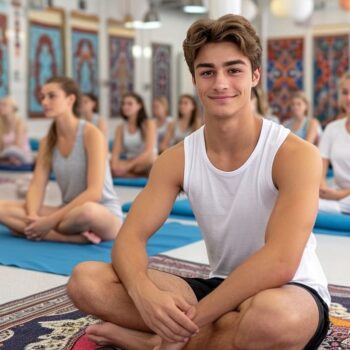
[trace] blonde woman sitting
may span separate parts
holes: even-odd
[[[0,100],[0,164],[9,164],[20,165],[34,162],[27,134],[26,122],[17,115],[17,107],[15,101],[9,95]]]

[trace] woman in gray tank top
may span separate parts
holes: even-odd
[[[147,176],[157,156],[156,124],[153,119],[148,119],[142,97],[135,93],[128,93],[123,96],[122,103],[121,112],[124,122],[117,126],[114,140],[111,161],[111,168],[113,176],[128,177]],[[122,155],[124,159],[121,159]]]
[[[25,203],[0,201],[0,222],[8,227],[13,231],[31,240],[44,240],[77,243],[98,243],[102,240],[111,240],[115,238],[122,223],[122,216],[118,199],[114,191],[107,156],[107,146],[103,135],[96,127],[91,124],[79,119],[80,92],[78,86],[71,78],[63,77],[55,77],[48,80],[42,88],[42,105],[46,117],[54,120],[47,135],[41,142],[33,178],[27,194]],[[43,205],[45,190],[52,169],[54,171],[62,194],[63,204],[58,207],[49,207]]]

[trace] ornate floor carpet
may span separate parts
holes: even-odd
[[[84,330],[87,325],[98,322],[98,320],[77,310],[72,304],[66,294],[65,285],[41,293],[5,304],[0,306],[0,350],[97,350],[107,350],[118,349],[111,347],[99,347],[88,341],[84,334]],[[332,326],[325,340],[319,350],[329,349],[333,350],[350,349],[350,288],[332,285],[329,287],[332,297],[332,302],[330,310]],[[206,277],[208,273],[208,265],[191,263],[163,256],[151,257],[150,263],[153,268],[190,277]]]

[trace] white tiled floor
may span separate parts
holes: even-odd
[[[0,304],[36,293],[63,284],[67,281],[67,277],[4,266],[0,266]],[[346,237],[322,235],[316,235],[318,243],[318,247],[317,251],[329,282],[329,283],[350,286],[350,265],[349,261],[350,245],[350,237]],[[207,257],[203,241],[200,241],[181,248],[175,249],[167,252],[168,255],[186,260],[202,263],[207,263]],[[139,191],[139,189],[124,187],[116,187],[121,203],[128,201],[133,200]],[[16,198],[15,184],[0,184],[0,198],[5,199],[12,199]],[[59,192],[55,183],[50,183],[47,191],[46,202],[52,205],[59,203]],[[16,177],[26,177],[23,174],[19,175],[17,173]],[[6,176],[3,172],[0,176]]]

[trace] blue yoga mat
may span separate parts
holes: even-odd
[[[192,209],[188,200],[186,199],[180,199],[182,200],[177,200],[175,201],[172,209],[170,214],[172,218],[187,219],[193,220],[194,219],[194,215]],[[131,209],[132,202],[127,202],[122,205],[122,208],[123,212],[127,212]]]
[[[148,179],[148,178],[143,177],[137,178],[129,178],[115,177],[117,178],[113,178],[113,185],[116,186],[120,186],[139,187],[145,187],[147,183]]]
[[[343,231],[347,232],[347,235],[350,235],[350,215],[333,213],[319,212],[316,220],[315,227],[317,228],[334,231]]]
[[[34,167],[34,164],[32,163],[29,163],[25,164],[18,165],[6,164],[0,164],[0,171],[23,172],[33,171]]]
[[[313,230],[314,233],[317,234],[333,235],[338,236],[350,236],[350,231],[346,231],[334,230],[327,229],[316,227],[314,227]]]
[[[13,236],[5,226],[0,225],[0,264],[4,265],[20,267],[26,269],[52,273],[62,275],[70,275],[75,265],[80,262],[92,260],[99,261],[110,262],[110,257],[113,241],[103,242],[97,245],[89,244],[77,244],[61,243],[41,241],[31,241],[24,238]],[[180,223],[165,223],[150,239],[147,245],[147,252],[149,256],[154,255],[189,244],[202,239],[200,231],[197,226],[178,224]]]

